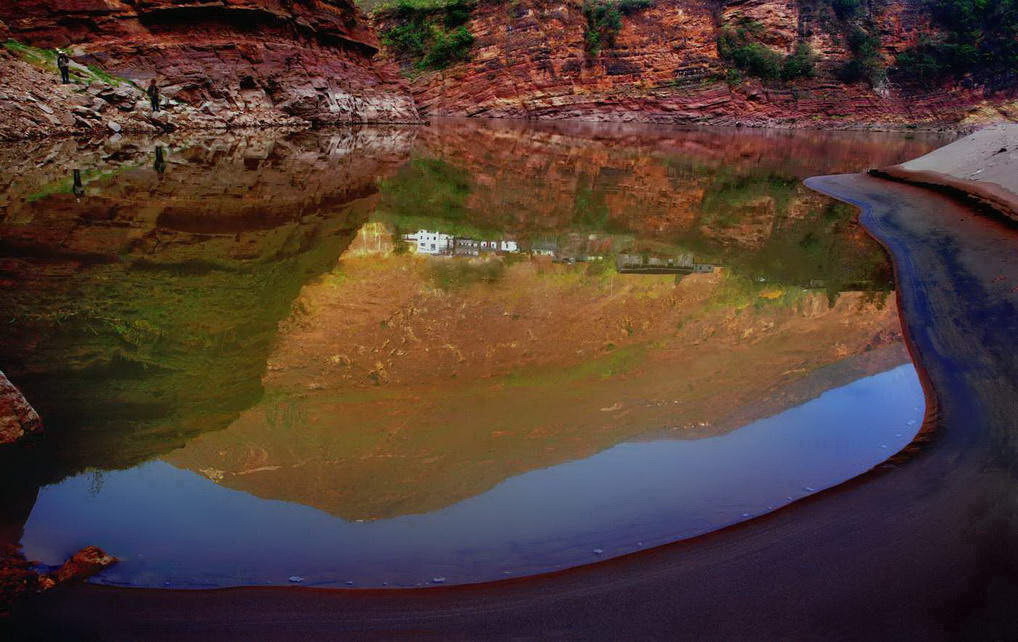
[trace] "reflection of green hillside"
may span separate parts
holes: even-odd
[[[783,220],[760,247],[753,249],[725,247],[708,238],[693,236],[685,240],[685,245],[706,260],[724,264],[734,272],[753,279],[776,283],[823,288],[833,293],[848,290],[870,290],[887,291],[893,287],[893,277],[885,255],[879,246],[862,235],[854,220],[855,211],[845,204],[830,202],[817,209],[811,209],[805,217]]]
[[[789,205],[795,196],[799,181],[792,177],[783,177],[768,173],[752,174],[741,174],[723,169],[714,172],[700,206],[701,215],[705,224],[726,227],[737,224],[741,212],[758,208],[761,201],[773,203],[774,213],[781,217],[787,215]]]
[[[177,269],[114,265],[100,266],[74,278],[62,288],[48,292],[2,290],[0,305],[10,318],[4,342],[38,342],[35,351],[17,366],[19,384],[45,419],[52,441],[60,440],[58,457],[65,461],[64,475],[85,466],[124,467],[182,444],[191,435],[224,427],[261,397],[261,378],[278,322],[286,317],[301,286],[309,279],[332,268],[351,237],[353,230],[294,256],[232,270],[213,269],[196,273]]]
[[[438,158],[426,157],[415,157],[398,171],[395,176],[381,183],[381,199],[373,219],[391,224],[400,231],[414,231],[420,229],[430,229],[460,236],[469,236],[475,238],[493,238],[498,234],[474,222],[466,202],[472,191],[472,179],[466,170]]]
[[[686,158],[652,157],[668,180],[677,201],[691,191],[703,189],[689,216],[695,224],[684,230],[662,232],[639,242],[663,254],[693,252],[699,262],[722,264],[744,277],[767,282],[826,288],[834,293],[846,289],[890,289],[891,276],[882,250],[858,231],[851,207],[816,197],[794,177],[781,175],[768,168],[718,168]],[[536,206],[558,201],[561,189],[570,189],[568,227],[548,229],[548,220],[525,216],[520,211],[504,206],[501,187],[479,190],[465,167],[440,158],[421,156],[402,168],[393,178],[381,183],[381,203],[374,217],[390,223],[402,231],[425,229],[478,238],[493,238],[507,233],[522,239],[574,232],[632,236],[637,232],[626,227],[621,221],[640,218],[640,212],[613,212],[609,196],[625,195],[633,173],[610,168],[594,173],[579,173],[571,183],[546,183],[521,176],[515,188]],[[740,227],[765,224],[771,229],[764,239],[751,244],[734,242]],[[645,205],[637,202],[626,207],[641,208]]]
[[[142,168],[150,161],[152,146],[124,143],[106,164],[82,171],[93,178],[86,196],[79,199],[47,188],[68,174],[59,170],[21,180],[18,193],[38,196],[13,200],[6,219],[0,210],[0,237],[7,241],[0,279],[18,286],[0,288],[0,362],[45,419],[47,437],[0,462],[0,485],[10,476],[44,483],[89,468],[122,468],[178,447],[196,434],[225,427],[262,396],[261,381],[279,322],[287,317],[303,284],[332,269],[376,203],[375,180],[400,160],[401,137],[377,137],[359,130],[309,138],[216,136],[211,144],[177,148],[165,174]],[[167,217],[184,225],[163,225]],[[250,160],[271,157],[272,163]]]
[[[574,226],[582,229],[605,230],[609,222],[611,212],[605,201],[605,195],[604,190],[599,188],[589,177],[583,176],[579,181],[575,194],[574,206],[572,220]]]

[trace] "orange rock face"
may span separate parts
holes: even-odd
[[[467,28],[476,36],[469,60],[440,71],[417,74],[411,86],[420,110],[427,115],[535,118],[574,118],[590,120],[832,127],[955,123],[975,105],[1002,103],[1014,95],[1013,89],[1004,96],[969,87],[933,92],[899,84],[901,80],[843,83],[835,73],[851,56],[844,31],[827,5],[789,0],[732,0],[720,4],[704,0],[656,0],[649,8],[624,16],[615,44],[594,54],[585,49],[586,20],[581,1],[522,0],[509,4],[482,0],[475,8]],[[768,82],[747,78],[739,82],[726,82],[725,73],[733,67],[718,55],[717,38],[723,27],[753,23],[757,41],[782,55],[792,52],[800,41],[809,44],[816,55],[816,76],[788,82]],[[889,64],[898,53],[931,32],[928,18],[915,0],[898,0],[873,9],[881,60]],[[389,51],[385,55],[407,67],[411,62]],[[391,27],[393,18],[379,17],[379,30]]]
[[[411,99],[396,77],[372,61],[378,45],[359,10],[349,0],[227,0],[223,2],[152,0],[136,3],[117,0],[28,0],[15,3],[0,3],[0,18],[10,30],[10,37],[35,46],[71,48],[76,62],[99,65],[105,70],[143,84],[157,77],[166,96],[183,101],[209,115],[262,113],[294,117],[317,123],[417,120],[417,114]]]

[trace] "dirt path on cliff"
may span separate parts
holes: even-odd
[[[214,591],[126,590],[86,585],[55,592],[23,605],[13,622],[15,637],[127,639],[305,639],[309,637],[568,638],[773,639],[777,638],[882,639],[1010,638],[1017,633],[1011,607],[1018,592],[1015,464],[1018,364],[1013,357],[1014,336],[1018,333],[1018,232],[920,188],[855,175],[814,179],[810,186],[863,206],[862,222],[890,249],[896,261],[901,304],[916,353],[938,395],[934,438],[914,457],[892,469],[879,471],[768,516],[704,537],[553,575],[485,586],[385,592],[334,592],[309,589],[238,589]]]

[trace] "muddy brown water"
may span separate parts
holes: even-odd
[[[921,387],[904,347],[888,259],[854,220],[854,211],[802,186],[804,176],[894,163],[922,154],[943,139],[887,134],[699,130],[577,125],[536,126],[443,122],[426,129],[375,128],[312,134],[209,135],[26,146],[0,154],[0,310],[0,363],[45,418],[48,435],[1,454],[3,532],[42,564],[55,564],[84,544],[98,544],[124,561],[94,581],[129,586],[196,588],[269,584],[356,587],[443,585],[503,579],[585,564],[722,528],[772,511],[865,472],[900,450],[917,431],[925,407]],[[653,265],[655,274],[622,274],[619,256]]]

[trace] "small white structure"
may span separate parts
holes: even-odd
[[[414,246],[414,250],[419,254],[436,255],[446,255],[477,256],[481,253],[512,253],[519,252],[518,242],[510,239],[490,240],[480,240],[464,237],[458,237],[430,230],[419,230],[415,233],[402,235],[402,239]]]
[[[425,230],[419,230],[414,234],[409,234],[404,236],[405,240],[416,244],[416,251],[421,254],[443,254],[448,253],[452,246],[453,238],[451,235]]]

